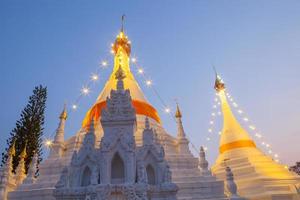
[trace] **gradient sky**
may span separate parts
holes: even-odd
[[[299,160],[300,122],[300,19],[300,1],[235,0],[217,1],[210,0],[204,1],[140,1],[98,1],[94,0],[86,1],[69,0],[61,1],[27,1],[1,0],[0,5],[0,121],[0,151],[4,148],[6,139],[27,102],[35,85],[42,84],[48,87],[48,98],[46,114],[45,136],[50,136],[57,127],[59,114],[65,101],[72,103],[78,96],[81,88],[97,68],[100,61],[109,55],[109,48],[120,28],[120,16],[126,14],[125,30],[132,42],[132,51],[153,81],[155,87],[166,102],[174,109],[174,99],[177,98],[182,109],[184,125],[186,132],[197,147],[203,144],[207,145],[210,164],[216,159],[219,137],[215,134],[210,142],[205,142],[214,97],[214,74],[211,66],[214,64],[226,83],[230,93],[265,137],[265,141],[271,144],[274,151],[278,153],[283,163],[292,164]],[[69,114],[66,130],[67,137],[73,136],[79,128],[85,113],[94,102],[111,72],[111,68],[101,70],[101,80],[92,87],[92,93],[81,100],[79,110]],[[162,107],[151,89],[147,88],[140,77],[136,77],[149,101],[157,108]],[[160,111],[164,126],[172,135],[176,135],[176,125],[170,117]],[[222,122],[220,116],[218,120],[219,127]]]

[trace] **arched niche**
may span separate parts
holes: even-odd
[[[148,184],[153,185],[157,184],[156,183],[156,180],[155,171],[152,165],[150,164],[148,164],[146,168],[146,169]]]
[[[124,183],[125,179],[125,166],[123,161],[119,154],[120,153],[116,153],[113,157],[111,164],[111,183]]]
[[[86,166],[83,171],[81,178],[81,186],[87,186],[91,184],[91,173],[92,175],[90,168],[87,166]]]

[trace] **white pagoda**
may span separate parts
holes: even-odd
[[[36,179],[29,176],[28,181],[15,182],[14,175],[3,174],[12,178],[13,187],[7,184],[6,177],[2,183],[4,194],[3,199],[14,200],[35,200],[76,199],[80,200],[95,199],[107,199],[112,200],[116,199],[139,200],[154,199],[205,200],[239,199],[234,189],[234,179],[230,174],[228,181],[229,195],[224,194],[224,182],[212,176],[205,158],[205,152],[201,148],[199,158],[192,156],[189,147],[189,142],[184,131],[182,121],[182,115],[178,106],[176,114],[178,133],[174,136],[168,133],[162,126],[160,118],[156,110],[145,98],[130,69],[130,62],[131,44],[124,32],[123,26],[112,47],[114,54],[114,67],[111,75],[95,103],[87,113],[82,124],[82,128],[73,136],[65,141],[64,134],[64,129],[67,118],[67,113],[65,109],[60,116],[60,122],[53,143],[49,157],[40,164],[40,176]]]
[[[224,180],[226,179],[225,167],[230,167],[235,177],[235,181],[237,185],[237,193],[245,198],[253,200],[296,200],[300,199],[300,177],[294,173],[290,172],[286,167],[276,162],[269,156],[263,153],[256,145],[246,130],[242,127],[233,114],[226,97],[226,90],[225,85],[220,76],[216,75],[215,88],[220,99],[223,115],[223,128],[220,139],[219,151],[219,155],[212,169],[212,171],[219,179]]]

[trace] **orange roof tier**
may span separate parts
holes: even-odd
[[[136,111],[136,114],[141,115],[143,115],[149,117],[153,119],[157,122],[160,123],[160,118],[157,112],[154,107],[151,106],[151,105],[141,101],[137,100],[132,100],[132,104]],[[82,127],[89,127],[90,123],[92,119],[97,120],[98,120],[102,117],[101,116],[102,109],[106,107],[106,101],[101,102],[97,103],[87,112],[87,113],[85,118],[82,123]]]

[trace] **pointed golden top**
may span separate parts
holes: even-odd
[[[15,139],[14,139],[11,146],[10,145],[9,151],[10,152],[8,152],[10,156],[15,156],[15,151],[16,153],[15,148]]]
[[[177,118],[182,118],[182,115],[178,104],[177,102],[177,106],[175,116]]]
[[[59,118],[65,120],[67,119],[67,113],[66,104],[64,104],[64,108],[62,112],[63,113],[61,113]]]
[[[216,73],[216,78],[215,82],[214,89],[218,92],[225,90],[225,84],[221,77]]]
[[[124,32],[124,23],[125,15],[123,15],[122,18],[122,24],[120,32],[117,37],[113,45],[112,46],[112,51],[115,55],[122,49],[128,55],[126,56],[130,56],[131,51],[131,47],[130,42]]]
[[[27,151],[27,140],[24,147],[24,148],[20,155],[20,158],[26,158],[27,154],[26,149]]]

